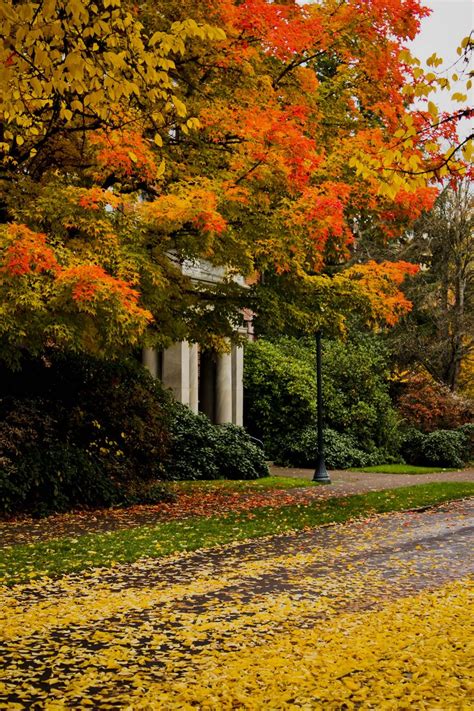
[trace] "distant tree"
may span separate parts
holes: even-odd
[[[463,371],[463,385],[468,391],[469,381],[473,376],[472,369],[467,366],[474,353],[474,196],[471,184],[465,180],[446,188],[440,195],[433,209],[425,213],[416,224],[413,233],[398,243],[398,256],[421,263],[422,269],[412,280],[407,292],[414,305],[411,313],[403,319],[393,333],[392,340],[399,363],[409,365],[415,361],[422,364],[434,378],[445,384],[454,392],[459,387],[461,366],[465,363]]]

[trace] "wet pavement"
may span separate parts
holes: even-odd
[[[40,580],[4,591],[1,597],[5,641],[0,650],[9,702],[19,704],[17,708],[44,708],[45,698],[59,699],[63,693],[70,694],[68,708],[82,708],[80,701],[87,679],[102,675],[104,665],[117,698],[133,686],[132,671],[152,684],[165,682],[171,668],[177,677],[211,651],[226,652],[236,648],[235,629],[246,643],[263,644],[291,623],[291,629],[313,629],[315,624],[346,612],[375,610],[394,599],[437,588],[451,581],[464,580],[474,572],[473,548],[474,532],[474,499],[452,502],[426,511],[385,514],[363,520],[270,537],[156,560],[142,560],[108,570],[94,570],[53,580]],[[81,691],[76,689],[77,678],[85,681]],[[109,708],[123,708],[120,700]]]

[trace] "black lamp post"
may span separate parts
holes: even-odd
[[[318,453],[315,471],[313,477],[313,481],[329,484],[331,481],[325,465],[324,458],[323,427],[323,406],[322,385],[321,362],[322,358],[321,339],[322,335],[321,331],[316,331],[316,374],[317,396],[317,429]]]

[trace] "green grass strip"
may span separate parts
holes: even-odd
[[[314,501],[309,505],[292,505],[279,508],[261,508],[248,512],[210,518],[196,517],[159,523],[153,526],[145,526],[107,533],[89,534],[75,538],[63,538],[34,544],[14,546],[3,551],[0,557],[0,580],[8,585],[44,576],[55,576],[92,567],[110,567],[118,563],[133,562],[142,557],[158,558],[178,551],[190,551],[241,540],[292,531],[379,513],[433,505],[474,495],[474,484],[449,482],[406,487],[345,497]]]
[[[351,468],[350,471],[355,471],[371,473],[381,473],[404,474],[424,474],[445,472],[446,473],[457,471],[452,469],[437,467],[418,466],[403,464],[386,464],[384,465],[379,465],[357,468]]]
[[[221,479],[223,480],[173,482],[167,485],[172,491],[179,493],[194,493],[198,491],[215,492],[213,491],[247,492],[298,488],[320,486],[320,483],[307,479],[293,477],[271,476],[253,480],[235,480]]]

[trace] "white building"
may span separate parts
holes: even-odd
[[[198,345],[186,341],[177,343],[162,352],[145,347],[142,357],[143,363],[154,377],[159,378],[166,387],[171,389],[175,398],[196,413],[203,412],[215,424],[232,423],[238,425],[243,425],[243,364],[244,350],[242,346],[231,345],[228,353],[214,353],[201,349]],[[225,275],[225,269],[213,267],[204,261],[198,264],[188,263],[183,264],[183,272],[197,282],[211,284],[219,283]],[[246,337],[252,336],[251,316],[244,316],[243,325],[239,332]],[[236,281],[244,285],[243,277],[235,277]]]

